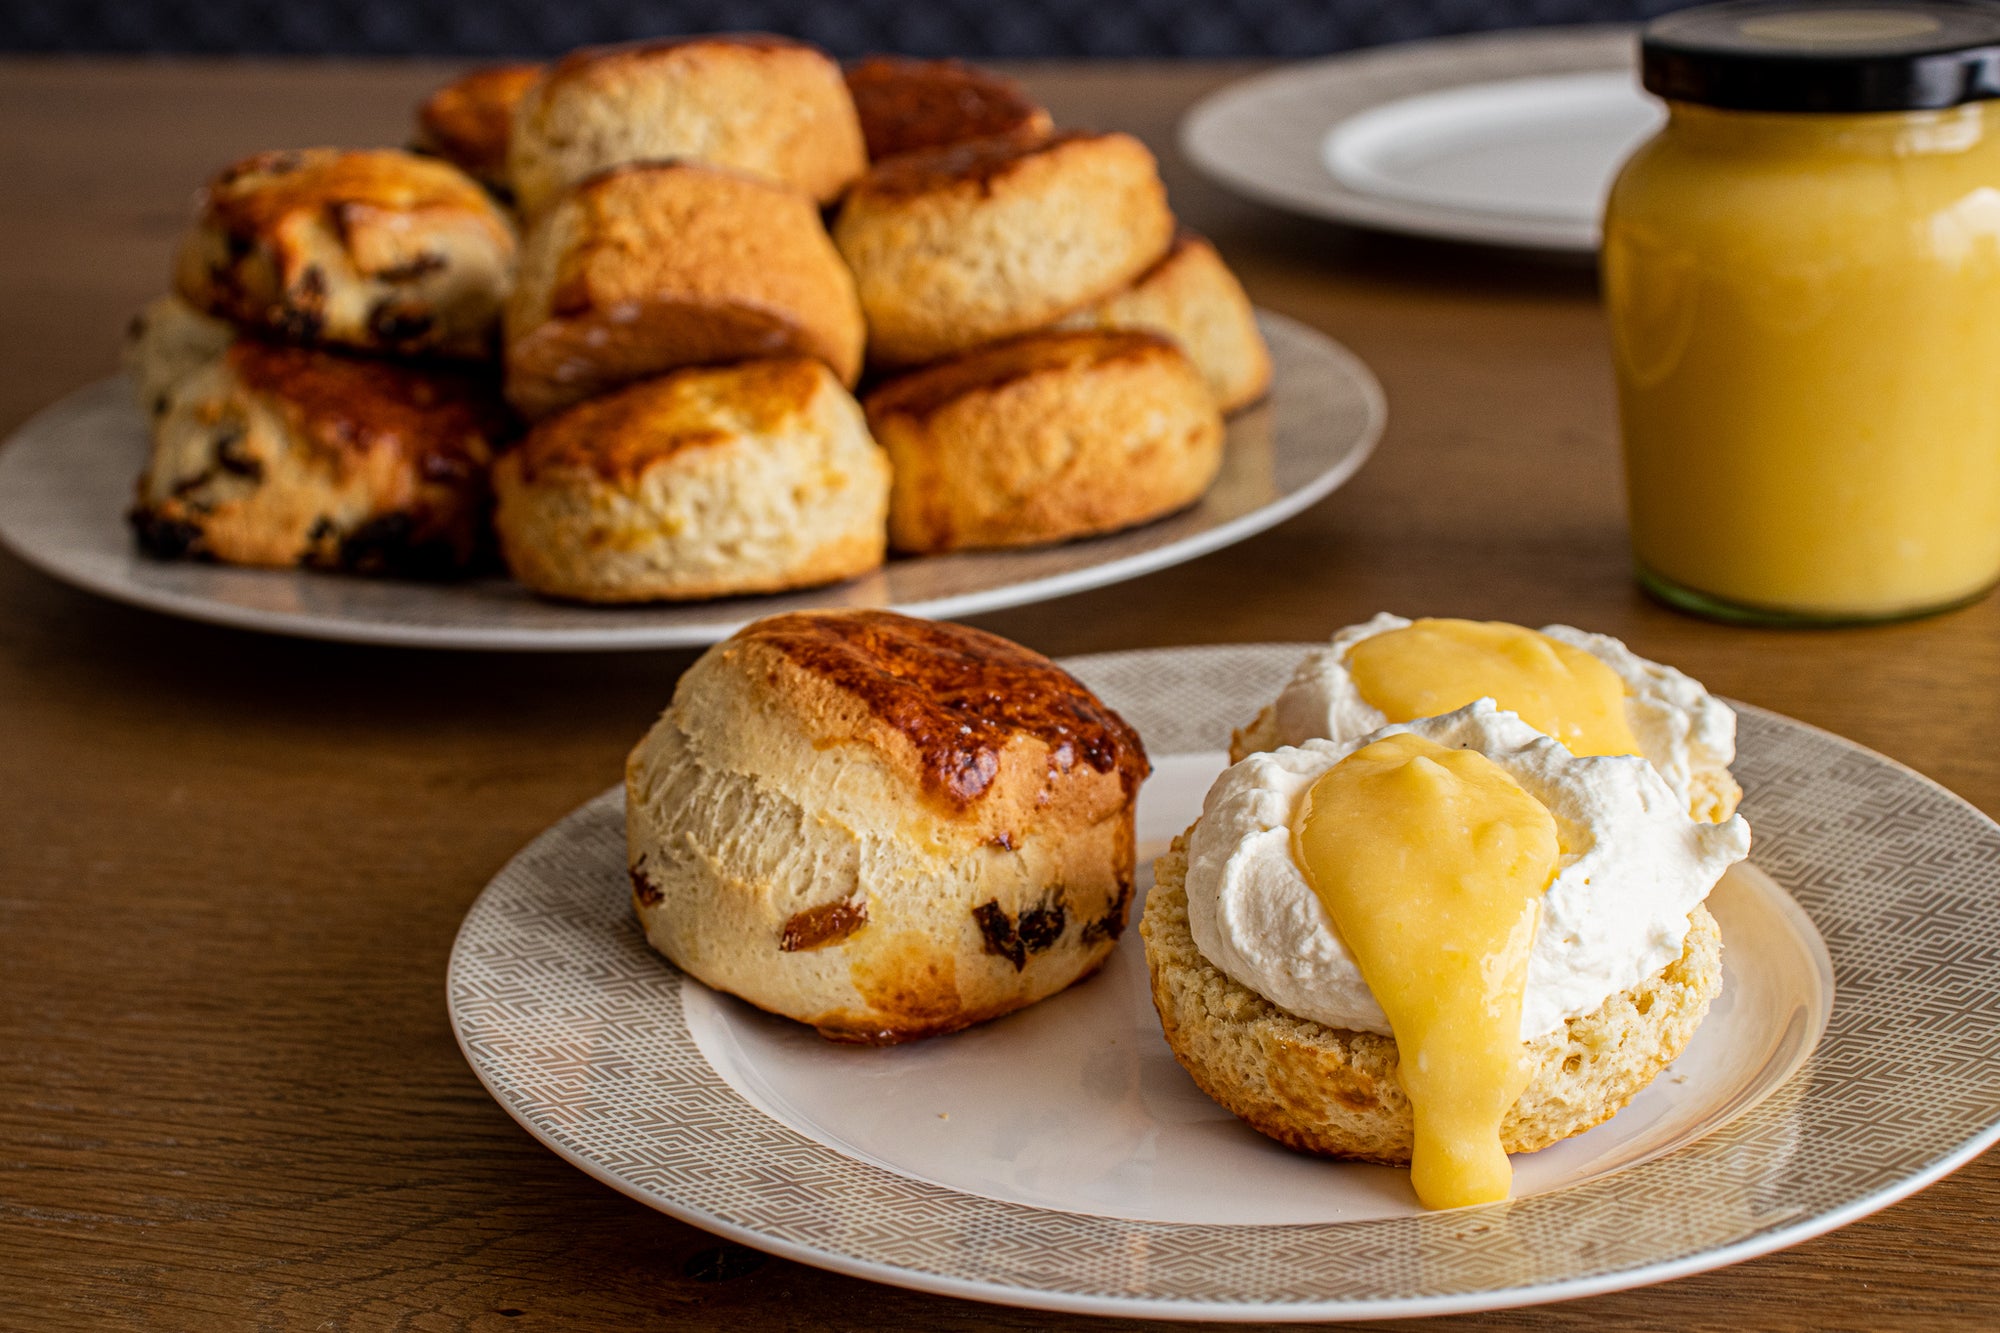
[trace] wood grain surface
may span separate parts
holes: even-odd
[[[0,560],[0,1329],[542,1329],[1090,1328],[1103,1325],[883,1288],[755,1254],[669,1220],[593,1182],[533,1142],[487,1098],[453,1046],[442,994],[447,951],[464,910],[512,850],[618,777],[623,754],[666,700],[688,654],[513,656],[378,650],[261,637],[124,610]],[[1115,65],[1024,69],[1064,121],[1136,130],[1163,154],[1177,207],[1236,264],[1259,302],[1336,334],[1378,370],[1392,407],[1381,452],[1350,486],[1285,527],[1180,569],[978,622],[1052,654],[1183,643],[1313,638],[1380,609],[1577,624],[1612,633],[1732,694],[1856,738],[2000,813],[2000,600],[1903,627],[1806,633],[1722,629],[1649,604],[1627,578],[1605,333],[1589,270],[1343,232],[1237,203],[1194,178],[1172,148],[1179,113],[1242,67]],[[401,141],[409,105],[445,71],[426,65],[5,62],[0,83],[0,430],[112,366],[123,319],[162,286],[197,183],[230,159],[262,147]],[[2000,1325],[2000,1162],[1990,1157],[1877,1216],[1779,1255],[1638,1292],[1428,1324],[1431,1328],[1972,1329]]]

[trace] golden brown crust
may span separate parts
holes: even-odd
[[[443,576],[465,572],[487,551],[488,465],[511,428],[491,384],[481,377],[239,338],[226,353],[170,390],[155,425],[155,447],[131,517],[142,546],[155,555],[258,565],[299,565],[367,573]]]
[[[1034,141],[1018,138],[986,139],[900,155],[879,164],[851,188],[833,228],[836,244],[852,269],[869,328],[870,360],[883,367],[920,365],[1037,328],[1123,288],[1167,250],[1174,227],[1154,160],[1144,145],[1130,135],[1076,132]]]
[[[477,357],[490,356],[500,308],[516,255],[512,227],[480,185],[446,162],[394,150],[313,149],[261,152],[226,169],[206,188],[200,220],[181,250],[176,273],[178,294],[205,312],[286,342],[348,346],[368,351]]]
[[[505,187],[507,150],[515,108],[530,88],[541,78],[546,68],[538,63],[512,63],[477,68],[435,90],[418,108],[417,144],[423,149],[438,154],[493,189]]]
[[[917,619],[881,610],[790,613],[761,620],[737,634],[738,641],[770,645],[799,667],[855,698],[868,712],[907,739],[918,760],[920,782],[927,794],[960,807],[984,796],[999,766],[1000,754],[1015,736],[1030,737],[1048,748],[1053,768],[1065,772],[1079,761],[1100,774],[1115,774],[1129,797],[1151,769],[1137,733],[1076,680],[1045,657],[1001,637],[968,626]]]
[[[795,192],[738,174],[688,163],[643,163],[612,168],[581,184],[535,225],[525,243],[519,281],[506,308],[507,395],[527,416],[542,416],[635,379],[682,367],[801,355],[821,360],[850,386],[859,375],[864,330],[853,286],[810,200]]]
[[[1127,330],[1034,334],[988,347],[885,385],[866,400],[871,427],[893,463],[889,540],[896,549],[917,553],[1050,542],[1128,527],[1187,506],[1205,491],[1221,466],[1225,427],[1211,392],[1179,348],[1155,334]]]
[[[537,424],[518,451],[521,481],[531,485],[547,475],[563,471],[590,472],[607,482],[629,484],[650,467],[686,450],[726,443],[738,433],[766,435],[809,409],[813,398],[822,391],[822,368],[810,360],[790,358],[742,363],[729,377],[729,429],[720,426],[708,382],[696,377],[670,375],[633,384],[575,406]]]
[[[956,60],[920,60],[875,55],[848,66],[844,75],[857,109],[870,159],[877,162],[895,155],[994,136],[1017,135],[1032,139],[1048,135],[1052,125],[1047,111],[1030,98],[1015,80]]]
[[[581,49],[559,61],[517,107],[509,149],[509,178],[525,214],[538,215],[575,183],[606,168],[633,161],[683,159],[732,169],[798,190],[821,204],[831,202],[867,165],[861,130],[838,66],[821,51],[801,42],[759,34],[717,34]]]

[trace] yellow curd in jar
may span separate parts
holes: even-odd
[[[1624,166],[1608,203],[1602,264],[1620,394],[1632,543],[1641,574],[1669,599],[1701,610],[1836,620],[1887,618],[1937,609],[1974,597],[2000,577],[2000,104],[1982,101],[1943,110],[1856,114],[1739,111],[1673,102],[1668,125]]]

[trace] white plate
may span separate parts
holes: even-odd
[[[1663,111],[1636,86],[1636,30],[1593,27],[1525,30],[1411,43],[1290,67],[1225,87],[1198,104],[1183,121],[1182,145],[1197,167],[1225,186],[1281,208],[1374,228],[1451,239],[1586,254],[1597,248],[1602,201],[1619,164],[1659,124]]]
[[[1231,418],[1222,472],[1205,497],[1185,511],[1126,532],[1049,547],[892,560],[882,571],[833,587],[803,593],[668,606],[596,608],[545,601],[504,578],[440,585],[157,560],[138,553],[123,519],[147,448],[147,430],[123,379],[105,381],[74,393],[26,423],[0,452],[0,544],[60,580],[110,598],[193,619],[304,637],[454,649],[565,650],[666,648],[709,644],[764,615],[815,606],[884,606],[931,617],[963,616],[1052,598],[1149,573],[1242,540],[1295,515],[1339,486],[1367,460],[1386,420],[1381,389],[1366,366],[1338,343],[1306,325],[1266,311],[1258,315],[1274,360],[1273,390],[1267,402]]]
[[[1505,80],[1405,98],[1342,121],[1328,133],[1322,150],[1330,173],[1347,187],[1417,205],[1586,228],[1596,226],[1619,166],[1665,119],[1661,103],[1645,94],[1628,72],[1609,72]]]
[[[1725,994],[1678,1063],[1608,1125],[1517,1162],[1517,1198],[1492,1208],[1425,1214],[1399,1171],[1296,1157],[1234,1121],[1195,1089],[1167,1051],[1148,1003],[1136,930],[1098,976],[1026,1012],[952,1037],[886,1051],[837,1047],[685,979],[646,947],[629,910],[619,792],[607,792],[539,838],[498,875],[469,913],[452,954],[448,988],[453,1024],[470,1064],[499,1102],[536,1137],[594,1177],[669,1214],[777,1254],[886,1282],[1017,1305],[1126,1316],[1251,1320],[1332,1320],[1487,1309],[1618,1289],[1715,1267],[1805,1239],[1901,1198],[1971,1157],[2000,1135],[2000,1001],[1990,977],[2000,938],[2000,827],[1934,784],[1850,743],[1756,709],[1744,709],[1738,769],[1756,839],[1753,863],[1728,877],[1712,899],[1725,939]],[[1145,735],[1158,770],[1141,798],[1140,836],[1151,852],[1194,817],[1227,735],[1273,695],[1302,649],[1267,645],[1111,654],[1070,664]]]

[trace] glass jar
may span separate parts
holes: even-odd
[[[2000,7],[1942,3],[1839,5],[1746,3],[1679,12],[1648,27],[1642,45],[1646,87],[1668,99],[1668,122],[1624,167],[1609,198],[1602,265],[1618,380],[1633,551],[1642,584],[1669,603],[1721,618],[1773,622],[1851,622],[1921,615],[1975,599],[2000,579],[2000,101]]]

